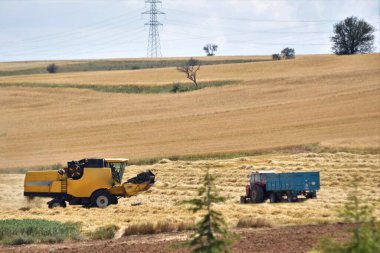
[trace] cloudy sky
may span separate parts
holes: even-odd
[[[192,0],[188,1],[178,0],[163,0],[158,6],[166,14],[159,17],[164,26],[159,29],[162,55],[167,57],[178,56],[194,56],[203,55],[202,47],[207,43],[214,43],[220,46],[217,55],[265,55],[278,52],[286,46],[293,47],[297,54],[322,54],[331,53],[331,45],[329,38],[332,33],[333,24],[349,16],[356,16],[364,19],[376,28],[376,51],[379,51],[380,0]],[[149,9],[149,5],[142,0],[0,0],[0,61],[40,60],[45,59],[81,59],[147,57],[148,28],[143,25],[150,17],[140,14]]]

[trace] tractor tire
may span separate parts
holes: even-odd
[[[255,185],[252,190],[251,195],[251,202],[254,203],[260,203],[264,201],[264,191],[262,187]]]
[[[64,200],[58,199],[53,199],[46,204],[48,204],[48,208],[52,209],[58,207],[60,207],[65,208],[66,206],[66,204]]]
[[[109,193],[108,191],[104,190],[99,190],[94,193],[91,198],[91,204],[93,207],[104,208],[113,203],[114,199],[114,196]]]
[[[240,203],[243,204],[247,203],[246,196],[241,196],[240,199]]]

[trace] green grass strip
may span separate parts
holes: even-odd
[[[63,223],[56,221],[52,221],[40,219],[7,219],[5,220],[0,220],[0,243],[4,244],[13,245],[36,243],[56,243],[64,241],[68,239],[73,240],[80,240],[80,225],[76,223]]]
[[[125,70],[130,70],[147,69],[158,68],[175,67],[183,65],[188,60],[159,60],[155,61],[137,60],[116,61],[108,60],[100,60],[96,61],[89,61],[84,63],[70,64],[65,64],[64,62],[62,66],[60,62],[55,63],[58,67],[57,73],[79,72],[90,71],[102,71]],[[46,66],[33,68],[16,70],[0,71],[0,76],[30,75],[33,74],[44,74],[48,73],[46,68],[50,63],[46,63]],[[233,59],[229,60],[215,60],[199,61],[201,65],[233,64],[255,62],[272,61],[272,59]],[[54,63],[52,60],[51,63]]]
[[[224,80],[220,81],[201,82],[198,87],[191,83],[178,83],[163,85],[157,85],[153,86],[145,85],[90,85],[64,84],[26,83],[1,83],[0,87],[14,87],[37,88],[66,88],[85,89],[92,90],[100,92],[115,93],[131,93],[144,94],[167,93],[174,93],[194,91],[200,89],[208,87],[220,87],[220,86],[237,84],[241,81],[233,80]]]

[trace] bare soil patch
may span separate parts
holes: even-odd
[[[290,226],[266,229],[253,229],[237,230],[240,239],[235,241],[232,247],[234,253],[258,252],[277,253],[277,252],[288,253],[306,252],[314,246],[321,237],[326,236],[332,237],[340,241],[348,239],[348,234],[344,232],[351,226],[346,224],[331,224],[325,225]],[[0,252],[15,252],[19,253],[30,252],[86,252],[90,253],[95,252],[101,253],[112,252],[116,253],[121,252],[137,253],[144,252],[166,253],[187,252],[189,251],[183,248],[177,249],[172,249],[171,244],[182,240],[186,238],[187,234],[181,233],[164,234],[148,236],[133,236],[121,238],[116,240],[96,241],[90,241],[49,245],[4,246],[0,246]]]

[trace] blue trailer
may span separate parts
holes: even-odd
[[[250,181],[248,185],[246,185],[246,196],[241,196],[240,203],[245,203],[249,202],[254,203],[260,203],[269,198],[271,203],[280,202],[286,197],[288,202],[294,202],[298,201],[298,196],[303,195],[307,198],[316,198],[317,196],[316,192],[320,189],[320,177],[319,172],[301,172],[279,173],[264,171],[250,173]]]

